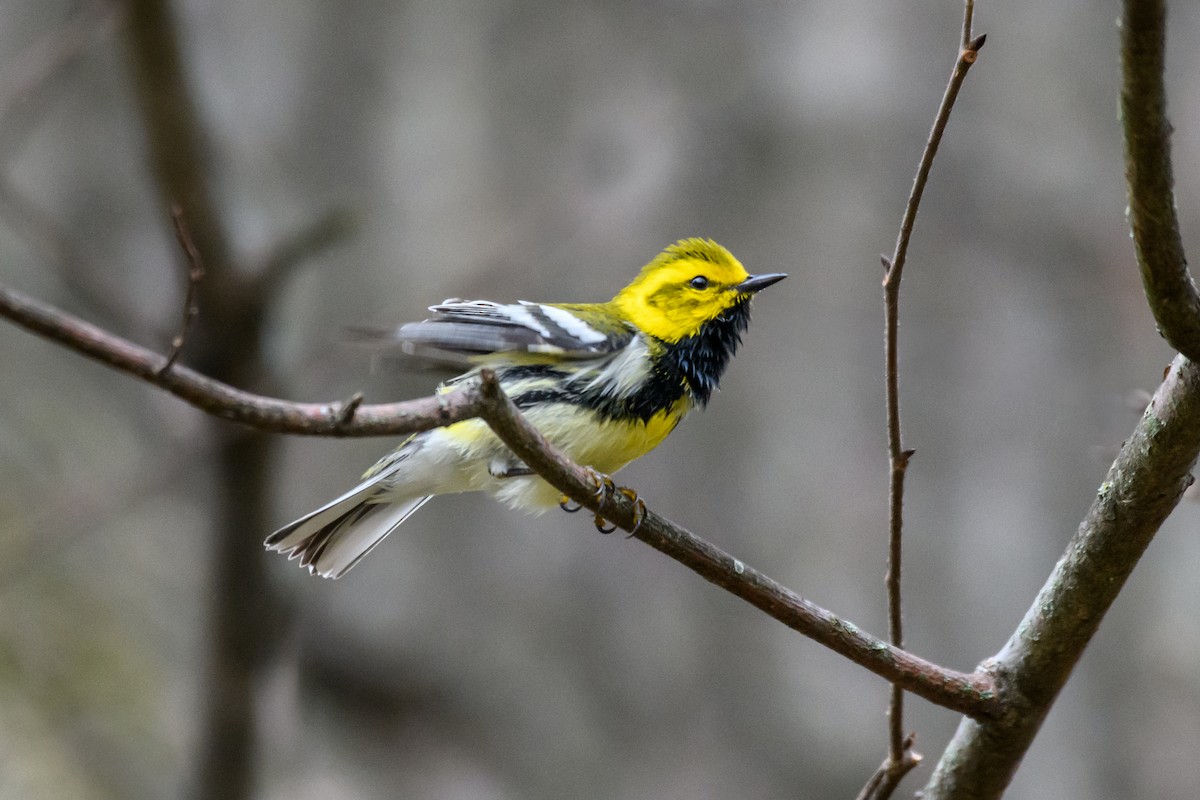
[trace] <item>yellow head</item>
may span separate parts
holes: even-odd
[[[698,334],[703,326],[734,306],[746,302],[753,293],[787,276],[780,274],[751,276],[729,251],[711,240],[688,238],[669,246],[641,270],[640,274],[612,300],[622,314],[645,332],[670,344]]]

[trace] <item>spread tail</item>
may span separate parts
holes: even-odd
[[[327,578],[339,578],[348,571],[431,497],[425,496],[392,503],[382,499],[377,484],[380,476],[374,476],[347,493],[273,533],[264,541],[267,549],[285,554],[290,559],[300,558],[300,564],[312,574]]]

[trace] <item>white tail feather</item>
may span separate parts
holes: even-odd
[[[354,566],[413,513],[433,497],[426,496],[399,503],[375,504],[367,507],[365,514],[357,520],[337,531],[309,566],[310,571],[323,577],[339,578]]]
[[[273,533],[265,542],[266,548],[286,554],[290,559],[299,558],[311,573],[328,578],[341,577],[431,497],[426,496],[393,502],[385,497],[378,484],[382,475],[376,475],[323,506]]]

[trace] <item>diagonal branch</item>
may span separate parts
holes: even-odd
[[[779,621],[892,682],[936,704],[977,718],[995,718],[1003,712],[1003,702],[988,671],[962,673],[946,669],[892,646],[805,599],[736,558],[650,510],[639,523],[634,502],[619,492],[598,496],[591,472],[563,458],[519,413],[487,371],[478,386],[451,394],[394,404],[357,406],[353,414],[344,413],[345,403],[301,404],[246,393],[179,365],[161,373],[163,357],[40,302],[0,286],[0,315],[69,349],[160,387],[210,414],[272,432],[332,436],[394,435],[419,431],[481,416],[513,452],[561,492],[727,591],[743,599]]]
[[[1186,268],[1174,207],[1163,79],[1166,8],[1161,0],[1125,0],[1122,27],[1122,107],[1130,201],[1130,222],[1147,298],[1164,337],[1180,351],[1131,436],[1123,446],[1064,554],[1011,638],[991,663],[1011,705],[1004,718],[986,722],[963,720],[925,788],[925,798],[998,798],[1003,793],[1084,650],[1150,541],[1193,481],[1192,473],[1200,451],[1200,366],[1193,359],[1200,350],[1200,300]]]
[[[1178,355],[1130,439],[1126,442],[1064,554],[1005,647],[990,663],[1010,706],[1002,718],[986,722],[963,720],[925,789],[926,800],[945,798],[996,798],[1000,797],[1089,641],[1163,521],[1181,500],[1200,452],[1200,365]]]
[[[269,432],[320,436],[353,437],[407,434],[478,416],[476,401],[464,395],[441,398],[426,398],[398,403],[358,406],[351,420],[345,420],[344,403],[294,403],[245,392],[178,364],[163,373],[165,357],[19,292],[0,286],[0,314],[26,329],[92,359],[165,390],[208,414]]]
[[[1001,699],[992,691],[990,675],[982,671],[970,675],[946,670],[879,640],[802,597],[691,532],[648,509],[639,521],[635,501],[618,491],[599,495],[589,471],[570,462],[540,435],[501,391],[493,376],[486,373],[480,387],[484,405],[480,415],[515,454],[570,499],[605,518],[643,542],[669,556],[717,586],[746,601],[782,623],[907,690],[947,708],[970,707],[969,715],[988,717],[1001,713]]]

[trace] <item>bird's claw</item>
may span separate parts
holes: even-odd
[[[617,487],[608,476],[597,476],[603,480],[597,481],[600,487],[597,491],[597,498],[602,502],[610,497],[614,493],[619,493],[631,501],[634,506],[634,524],[627,537],[632,538],[641,527],[647,511],[645,503],[634,489],[626,487]],[[597,514],[594,519],[595,528],[602,534],[609,534],[616,530],[618,526],[607,521],[601,514]]]
[[[646,506],[635,491],[627,487],[618,487],[609,476],[588,467],[586,471],[589,484],[593,487],[595,500],[598,505],[602,505],[616,493],[620,493],[634,504],[634,524],[628,536],[633,537],[641,527],[647,512]],[[610,534],[619,527],[609,522],[602,514],[597,513],[594,517],[594,525],[601,534]],[[558,506],[567,513],[576,513],[584,507],[580,504],[574,503],[568,495],[560,495]]]
[[[594,487],[594,495],[597,502],[601,503],[615,490],[615,486],[611,478],[587,466],[588,482]],[[572,499],[565,494],[560,496],[558,504],[561,509],[568,513],[575,513],[582,509],[583,505],[577,504],[571,507]]]
[[[645,502],[638,495],[635,491],[626,487],[621,487],[622,493],[631,500],[634,506],[634,514],[635,522],[628,534],[626,538],[633,538],[640,528],[644,521],[647,513],[647,508]]]
[[[588,467],[586,469],[589,481],[594,487],[595,498],[598,504],[602,504],[616,489],[615,484],[609,476]],[[616,525],[606,526],[606,521],[602,515],[596,514],[594,518],[594,525],[601,534],[608,534],[616,530]]]
[[[587,470],[589,481],[594,487],[595,499],[600,503],[604,502],[616,489],[614,482],[608,475],[599,472],[592,468],[588,467]]]

